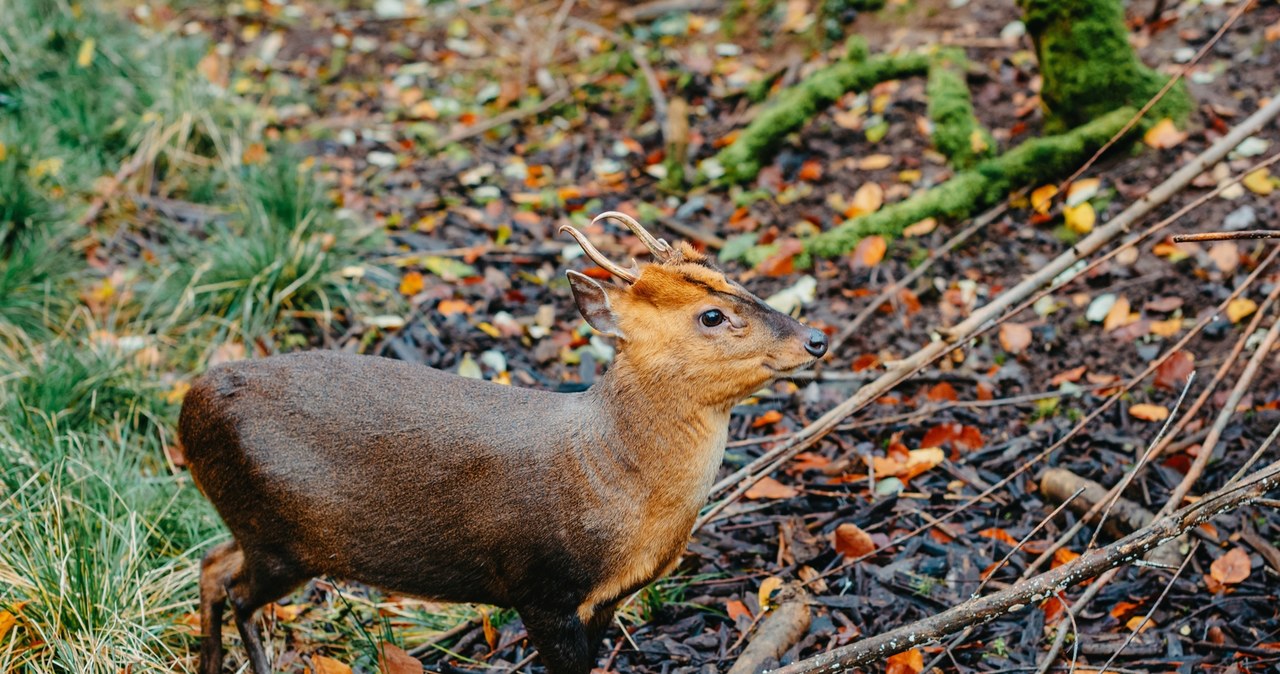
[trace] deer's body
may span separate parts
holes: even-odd
[[[662,327],[663,315],[631,311],[618,303],[651,302],[681,288],[662,286],[664,275],[656,272],[630,288],[636,299],[571,274],[580,307],[593,325],[628,335],[611,370],[585,394],[560,394],[496,385],[398,361],[330,352],[312,352],[223,365],[212,369],[193,385],[184,402],[179,428],[193,475],[233,533],[234,541],[216,548],[205,559],[201,580],[204,673],[214,674],[221,669],[221,604],[229,598],[257,674],[267,674],[267,663],[251,620],[255,610],[317,575],[356,580],[388,590],[442,600],[487,603],[517,608],[549,669],[556,674],[585,674],[617,602],[675,566],[724,452],[729,410],[738,399],[777,374],[812,360],[795,354],[754,354],[750,363],[699,362],[688,352],[639,336]],[[796,321],[775,312],[761,325],[780,340],[803,341]],[[715,278],[693,268],[680,278],[703,296]],[[736,288],[737,311],[772,311]],[[751,377],[724,377],[726,367],[750,367]]]

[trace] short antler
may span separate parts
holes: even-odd
[[[675,255],[675,251],[665,239],[656,238],[643,227],[638,221],[626,214],[616,211],[607,211],[598,215],[593,219],[592,224],[607,219],[618,220],[627,226],[647,247],[659,262],[667,262]]]
[[[637,282],[640,276],[639,271],[634,262],[630,268],[621,267],[607,258],[579,231],[570,225],[562,225],[558,231],[570,234],[580,245],[588,258],[606,271],[630,284]]]

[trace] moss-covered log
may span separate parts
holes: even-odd
[[[807,252],[814,256],[833,257],[852,250],[863,237],[874,234],[897,237],[905,227],[929,217],[964,218],[1005,198],[1012,189],[1054,180],[1067,174],[1086,160],[1113,136],[1121,130],[1136,111],[1132,108],[1120,108],[1065,133],[1028,140],[998,157],[987,160],[933,188],[923,191],[874,213],[852,219],[807,241]]]
[[[978,160],[991,155],[994,149],[994,140],[976,119],[966,77],[968,62],[962,51],[955,49],[943,49],[934,55],[930,62],[927,85],[928,114],[933,126],[932,136],[935,147],[946,156],[952,165],[958,168],[968,168]]]
[[[876,57],[857,61],[859,43],[852,42],[845,59],[815,72],[797,84],[775,95],[775,99],[741,132],[735,141],[710,160],[718,163],[723,170],[723,181],[735,183],[747,181],[755,177],[786,135],[802,127],[805,122],[849,91],[864,90],[884,81],[926,74],[930,57],[924,54]]]
[[[1034,42],[1043,80],[1041,98],[1048,111],[1046,130],[1056,132],[1081,125],[1122,106],[1138,107],[1146,103],[1165,85],[1167,78],[1147,67],[1140,61],[1130,45],[1121,0],[1019,0],[1027,29]],[[1168,116],[1180,123],[1191,111],[1191,101],[1184,87],[1179,82],[1146,117],[1151,121]]]

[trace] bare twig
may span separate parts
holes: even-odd
[[[458,130],[445,136],[438,142],[437,146],[442,147],[480,135],[505,124],[517,121],[526,117],[541,114],[568,98],[570,93],[566,88],[554,92],[532,107],[514,109],[480,121],[475,124]]]
[[[1222,489],[1177,512],[1163,517],[1142,530],[1103,548],[1087,552],[1080,557],[1034,578],[1019,582],[996,593],[967,601],[948,610],[908,625],[823,653],[775,670],[773,674],[807,674],[827,670],[860,666],[895,653],[907,650],[972,625],[982,624],[1010,612],[1018,611],[1099,574],[1136,560],[1155,547],[1216,516],[1260,499],[1269,491],[1280,485],[1280,462],[1276,462],[1259,471],[1248,481]]]
[[[1180,234],[1173,237],[1173,242],[1195,242],[1237,240],[1275,239],[1280,238],[1280,230],[1247,230],[1234,232],[1216,232],[1192,234]]]

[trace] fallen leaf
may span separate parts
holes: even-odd
[[[855,192],[851,204],[844,212],[845,218],[852,218],[875,212],[883,205],[884,197],[884,190],[878,183],[869,182],[864,184]]]
[[[379,643],[379,669],[382,674],[421,674],[425,671],[422,662],[399,647],[389,643]]]
[[[783,484],[771,477],[765,477],[758,482],[745,492],[746,498],[755,500],[758,499],[786,499],[795,497],[799,494],[798,490],[791,486]]]
[[[858,168],[862,170],[879,170],[889,167],[893,162],[893,157],[887,154],[874,154],[863,158],[858,163]]]
[[[923,670],[924,664],[923,653],[918,649],[912,649],[907,651],[901,652],[889,657],[886,662],[885,674],[918,674]]]
[[[1151,127],[1144,135],[1144,142],[1149,146],[1156,149],[1166,149],[1174,147],[1182,143],[1187,138],[1187,133],[1179,131],[1171,119],[1165,117]]]
[[[1238,244],[1232,241],[1218,242],[1211,246],[1208,252],[1208,256],[1216,268],[1224,273],[1230,273],[1235,270],[1239,263],[1239,249]]]
[[[876,547],[869,534],[853,523],[841,523],[833,533],[833,545],[837,552],[848,558],[857,558],[871,553]]]
[[[1132,632],[1136,630],[1139,634],[1143,633],[1157,625],[1153,619],[1147,619],[1145,615],[1142,616],[1134,616],[1129,619],[1126,624],[1126,628]]]
[[[1017,546],[1017,540],[1004,529],[997,527],[991,527],[978,532],[977,536],[1003,542],[1010,546]]]
[[[1033,190],[1030,196],[1030,204],[1034,211],[1042,215],[1047,215],[1052,205],[1052,198],[1058,194],[1058,189],[1056,185],[1044,185]]]
[[[409,296],[415,295],[423,290],[425,286],[424,278],[422,273],[417,271],[410,271],[403,275],[399,285],[399,290],[402,295]]]
[[[1077,234],[1084,235],[1092,232],[1096,219],[1096,212],[1090,202],[1086,201],[1077,206],[1066,205],[1063,209],[1064,221],[1067,228]]]
[[[759,428],[776,423],[784,417],[781,412],[777,410],[769,410],[755,419],[752,424],[752,428]]]
[[[1144,310],[1153,312],[1166,313],[1172,312],[1180,308],[1185,303],[1182,298],[1175,296],[1167,296],[1146,301],[1144,304]]]
[[[1133,417],[1140,420],[1154,422],[1162,421],[1168,418],[1170,413],[1168,409],[1162,406],[1153,404],[1137,404],[1129,407],[1129,414]]]
[[[77,65],[81,68],[86,68],[91,65],[95,54],[95,50],[96,40],[91,37],[86,39],[81,44],[77,56]]]
[[[871,235],[862,239],[855,248],[853,254],[855,268],[864,267],[868,268],[877,265],[884,257],[887,250],[887,241],[879,235]]]
[[[909,225],[902,230],[902,237],[909,238],[927,235],[936,229],[938,223],[935,218],[930,217]]]
[[[1057,387],[1064,383],[1074,383],[1080,380],[1086,371],[1087,366],[1080,366],[1055,375],[1050,381],[1050,386]]]
[[[1088,201],[1097,195],[1101,184],[1101,180],[1097,178],[1087,178],[1073,182],[1067,190],[1066,203],[1069,206],[1077,206]]]
[[[738,600],[730,600],[726,602],[726,612],[731,621],[737,622],[741,617],[749,621],[752,617],[751,612],[744,603]]]
[[[340,661],[326,656],[314,655],[311,658],[311,667],[306,670],[309,674],[352,674],[351,667]]]
[[[1248,174],[1242,179],[1241,183],[1252,192],[1261,196],[1269,196],[1275,189],[1269,170],[1264,167]]]
[[[444,299],[439,302],[436,308],[437,313],[446,317],[458,314],[470,314],[474,313],[475,309],[472,305],[462,300]]]
[[[1180,350],[1172,354],[1157,367],[1154,380],[1154,385],[1161,388],[1178,391],[1184,387],[1188,377],[1194,369],[1194,355],[1186,351]]]
[[[1129,324],[1136,318],[1130,312],[1130,301],[1125,297],[1122,296],[1117,298],[1114,304],[1112,305],[1103,321],[1104,331],[1109,332]]]
[[[815,181],[821,178],[823,174],[822,166],[821,162],[815,159],[811,159],[804,161],[797,175],[800,180],[807,181]]]
[[[1171,319],[1162,321],[1151,321],[1149,327],[1151,333],[1161,337],[1167,338],[1176,335],[1182,330],[1183,322],[1181,319]]]
[[[1210,575],[1213,579],[1225,585],[1237,584],[1247,579],[1251,573],[1252,563],[1249,555],[1242,547],[1235,547],[1217,559],[1211,564]]]
[[[1122,600],[1117,602],[1109,612],[1112,617],[1118,620],[1124,619],[1132,613],[1134,609],[1140,608],[1141,604]]]
[[[1000,326],[998,338],[1003,349],[1007,352],[1015,355],[1021,353],[1032,343],[1032,331],[1025,325],[1020,323],[1006,322]]]
[[[1054,553],[1051,568],[1055,568],[1073,561],[1081,555],[1067,548],[1063,547],[1058,549]]]
[[[770,606],[773,593],[783,586],[783,579],[776,576],[769,576],[762,581],[758,590],[758,598],[759,604],[762,608]]]
[[[954,388],[950,383],[944,381],[936,384],[929,389],[926,394],[927,399],[934,402],[951,401],[958,401],[958,395]]]
[[[905,482],[939,465],[945,458],[945,454],[942,449],[935,447],[927,447],[922,449],[910,450],[905,467],[896,475]]]
[[[1257,309],[1257,304],[1253,300],[1246,298],[1238,298],[1228,303],[1226,310],[1226,314],[1229,320],[1233,323],[1238,323],[1244,318],[1254,313]]]

